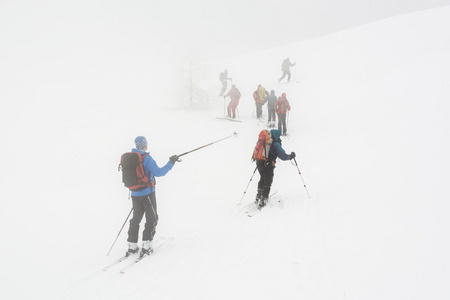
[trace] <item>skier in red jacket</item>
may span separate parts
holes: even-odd
[[[278,98],[278,100],[275,105],[275,111],[278,116],[278,130],[280,130],[281,131],[283,136],[285,136],[287,131],[286,124],[286,116],[287,112],[291,110],[291,107],[288,100],[287,101],[286,94],[282,93],[281,97]]]
[[[239,103],[239,102],[241,95],[240,91],[239,91],[235,85],[232,85],[232,87],[228,93],[223,97],[230,97],[231,100],[227,108],[228,113],[228,117],[231,118],[235,119],[236,117],[236,109]],[[232,116],[231,114],[232,111]]]

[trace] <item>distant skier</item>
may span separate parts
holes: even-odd
[[[289,102],[286,97],[286,93],[282,93],[281,97],[279,97],[275,105],[275,109],[276,113],[278,116],[278,130],[280,130],[281,131],[283,136],[285,136],[287,131],[286,122],[286,118],[287,112],[291,110],[291,107]]]
[[[253,96],[255,103],[256,107],[256,111],[257,117],[258,119],[262,117],[262,106],[263,106],[265,102],[265,98],[268,96],[268,92],[265,89],[261,84],[259,84],[257,90],[254,91]]]
[[[282,65],[282,69],[283,73],[282,77],[277,81],[281,82],[282,79],[287,75],[288,75],[288,82],[289,82],[291,78],[291,74],[290,67],[294,66],[297,64],[295,63],[292,64],[290,61],[290,58],[286,58],[283,62]]]
[[[231,118],[235,119],[236,117],[236,109],[239,103],[239,102],[241,95],[240,91],[239,91],[235,85],[232,85],[232,87],[228,93],[228,94],[223,97],[227,98],[225,97],[230,97],[231,100],[227,108],[228,113],[228,117]]]
[[[271,90],[271,91],[270,95],[266,97],[265,102],[267,102],[268,114],[268,127],[272,128],[275,127],[276,116],[275,113],[275,105],[277,101],[277,97],[274,90]]]
[[[220,81],[222,85],[222,88],[220,92],[219,96],[223,96],[227,88],[228,80],[232,80],[232,78],[229,78],[228,75],[228,70],[225,69],[224,71],[220,73],[219,78]]]
[[[173,167],[176,161],[179,161],[177,154],[170,157],[168,161],[161,169],[147,151],[147,142],[146,138],[142,136],[138,136],[135,140],[136,148],[132,149],[132,153],[138,153],[143,157],[142,162],[143,168],[147,177],[148,181],[147,185],[137,190],[131,190],[131,194],[133,209],[133,216],[129,224],[130,224],[128,232],[128,253],[135,253],[139,250],[138,243],[137,245],[138,239],[140,223],[144,215],[146,216],[146,221],[142,239],[143,243],[142,246],[141,255],[149,254],[153,251],[151,243],[155,234],[158,221],[157,206],[155,192],[155,177],[165,176]]]
[[[274,171],[277,157],[284,161],[286,161],[295,158],[295,153],[286,154],[285,150],[282,148],[280,134],[281,136],[281,131],[273,128],[270,132],[272,139],[272,144],[269,151],[268,159],[267,161],[261,160],[256,160],[257,168],[260,175],[260,179],[258,183],[258,187],[255,202],[257,202],[260,207],[266,206],[268,200],[274,175]]]

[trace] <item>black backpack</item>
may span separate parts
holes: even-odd
[[[146,174],[143,164],[143,161],[146,156],[148,156],[148,153],[142,154],[139,152],[127,152],[122,155],[118,169],[120,171],[122,171],[122,181],[126,187],[132,191],[137,191],[142,190],[150,186],[154,186],[154,182],[149,179],[150,173]]]

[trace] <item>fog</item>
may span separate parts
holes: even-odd
[[[267,49],[320,36],[380,19],[408,12],[449,4],[449,0],[414,1],[404,0],[390,1],[386,0],[292,1],[265,0],[261,1],[132,1],[6,1],[0,2],[0,81],[0,105],[3,111],[13,105],[25,106],[32,111],[30,104],[51,105],[43,111],[49,111],[55,103],[65,102],[94,101],[99,98],[110,98],[112,103],[117,99],[144,99],[176,98],[188,88],[186,82],[190,71],[202,62]],[[211,77],[216,81],[219,70],[211,70]],[[179,91],[174,91],[173,85],[178,86]]]
[[[39,50],[49,50],[47,59],[65,56],[80,56],[99,55],[107,59],[114,53],[120,53],[123,57],[135,58],[169,56],[182,53],[211,57],[231,55],[263,49],[311,38],[353,27],[366,23],[404,13],[450,4],[450,0],[376,0],[345,0],[285,1],[273,0],[251,1],[210,1],[206,0],[176,1],[89,1],[0,1],[1,36],[3,43],[2,52],[8,55],[24,55],[31,60],[40,57]],[[6,58],[3,54],[3,63]]]
[[[448,137],[449,7],[390,18],[344,31],[347,26],[442,3],[437,1],[396,2],[377,6],[358,0],[359,5],[339,1],[311,7],[285,2],[288,8],[276,9],[259,1],[248,5],[227,3],[209,4],[158,3],[131,1],[24,2],[0,1],[0,154],[3,159],[0,177],[0,228],[6,247],[2,247],[2,299],[177,299],[190,296],[194,299],[440,299],[448,298],[448,199],[449,142]],[[170,156],[232,134],[238,131],[240,136],[185,157],[167,177],[158,182],[158,202],[161,219],[157,234],[176,237],[172,244],[124,278],[117,270],[106,274],[100,270],[127,247],[123,232],[111,257],[104,256],[130,207],[116,167],[121,154],[129,150],[136,135],[147,135],[154,158],[161,163]],[[252,94],[258,83],[288,94],[293,107],[289,123],[289,137],[283,140],[285,149],[295,151],[313,199],[307,199],[295,165],[279,163],[276,173],[279,200],[252,219],[236,208],[254,167],[249,158],[257,134],[264,125],[254,118]],[[217,119],[223,112],[218,73],[227,67],[243,95],[238,109],[242,123]],[[196,91],[204,91],[211,109],[166,109],[177,96],[189,98],[186,81],[192,71]],[[297,63],[291,83],[278,83],[281,59],[290,56]],[[255,181],[243,203],[251,204]],[[294,16],[282,22],[274,13]],[[253,15],[255,5],[262,9],[258,16]],[[293,40],[304,41],[279,47]]]

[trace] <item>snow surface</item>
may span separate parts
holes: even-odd
[[[148,78],[132,78],[132,67],[125,77],[100,71],[108,62],[108,57],[91,67],[74,60],[68,73],[45,74],[38,60],[28,75],[11,68],[11,75],[22,80],[4,79],[0,115],[2,147],[0,232],[3,242],[1,249],[0,298],[5,299],[409,299],[448,299],[450,295],[449,189],[450,153],[449,124],[450,100],[450,7],[443,7],[388,19],[326,36],[259,52],[193,65],[193,89],[160,83],[150,89]],[[123,276],[118,267],[104,273],[103,268],[125,252],[127,224],[110,255],[105,256],[131,208],[127,190],[122,185],[117,166],[120,155],[132,147],[135,135],[146,135],[152,155],[161,166],[172,156],[234,134],[238,135],[184,156],[168,175],[157,180],[157,197],[160,220],[156,236],[174,237],[172,241]],[[292,105],[284,149],[297,152],[299,167],[312,198],[308,198],[297,168],[289,162],[278,161],[273,186],[279,191],[267,208],[251,219],[243,212],[254,196],[259,175],[250,180],[255,167],[250,158],[258,132],[265,126],[253,117],[252,93],[259,83],[280,95],[284,91]],[[223,114],[223,99],[216,96],[219,90],[218,73],[226,68],[243,95],[238,109],[242,124],[214,118]],[[281,62],[286,56],[297,62],[291,82],[278,83]],[[49,71],[64,69],[65,58],[56,57]],[[191,94],[192,104],[184,105]]]

